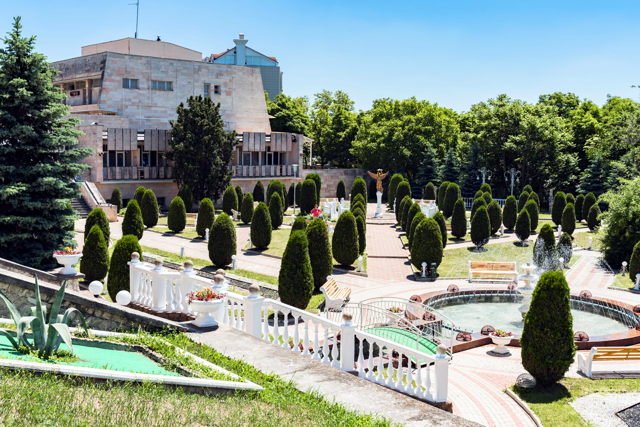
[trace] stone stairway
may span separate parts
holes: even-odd
[[[74,199],[70,202],[73,209],[78,212],[79,216],[84,219],[91,211],[90,207],[89,207],[84,198],[82,196],[78,199]]]

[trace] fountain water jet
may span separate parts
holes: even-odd
[[[528,310],[530,306],[532,293],[536,287],[530,284],[535,280],[536,276],[532,276],[531,271],[537,268],[529,263],[522,267],[525,271],[525,274],[519,277],[525,283],[523,287],[516,288],[516,291],[523,295],[523,299],[522,304],[518,309],[521,313],[523,319]]]

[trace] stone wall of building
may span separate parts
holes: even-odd
[[[351,187],[357,176],[364,178],[368,186],[371,179],[366,170],[362,169],[304,169],[302,176],[306,177],[308,175],[312,173],[316,173],[320,175],[322,181],[321,198],[327,198],[331,199],[336,197],[336,190],[339,181],[344,180],[346,191],[348,197]]]

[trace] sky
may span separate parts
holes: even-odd
[[[640,90],[630,86],[640,84],[640,26],[638,22],[640,1],[457,1],[362,1],[358,0],[292,1],[186,1],[140,0],[138,38],[153,39],[158,35],[165,41],[199,51],[206,55],[221,52],[234,46],[233,39],[244,33],[250,47],[268,56],[276,56],[283,73],[283,90],[289,96],[308,96],[313,103],[314,94],[324,90],[343,90],[354,100],[356,110],[370,109],[373,100],[383,98],[403,99],[414,97],[462,112],[475,104],[503,94],[534,103],[540,94],[568,91],[602,105],[610,94],[640,100]],[[13,17],[21,15],[25,35],[37,35],[36,49],[54,61],[80,56],[81,46],[134,36],[136,16],[135,0],[83,1],[0,0],[0,35],[10,31]]]

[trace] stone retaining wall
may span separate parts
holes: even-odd
[[[339,180],[344,180],[347,196],[348,198],[351,188],[351,187],[357,176],[364,178],[367,183],[367,189],[371,178],[365,169],[303,169],[301,172],[301,177],[303,178],[312,173],[316,173],[320,176],[322,181],[321,190],[321,198],[325,198],[332,199],[336,197],[336,191]]]

